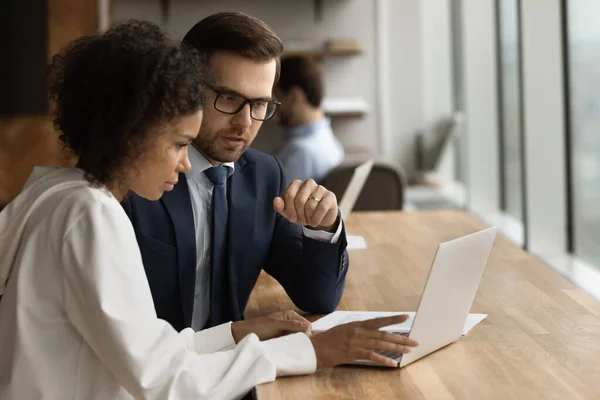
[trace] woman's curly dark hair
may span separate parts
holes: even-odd
[[[78,158],[77,166],[86,172],[86,176],[93,184],[105,184],[119,178],[124,166],[130,166],[143,151],[153,127],[169,122],[180,116],[193,114],[201,108],[205,97],[206,63],[191,48],[181,47],[173,41],[157,26],[148,22],[132,20],[116,26],[102,34],[79,38],[52,59],[50,70],[49,97],[57,104],[53,118],[55,128],[60,131],[60,139]]]

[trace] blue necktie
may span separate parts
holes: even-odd
[[[227,306],[230,300],[227,288],[227,237],[228,207],[226,195],[226,183],[228,175],[228,167],[221,166],[209,168],[203,172],[214,185],[212,197],[212,247],[211,264],[210,315],[207,327],[215,326],[228,321]]]

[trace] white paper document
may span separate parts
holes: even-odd
[[[330,329],[341,324],[369,319],[405,314],[409,315],[409,318],[402,324],[391,325],[383,328],[381,330],[397,332],[409,332],[415,316],[415,312],[380,312],[358,311],[336,311],[312,323],[312,331],[322,331]],[[462,333],[464,336],[475,326],[488,316],[486,314],[469,314]]]
[[[367,244],[363,236],[347,235],[347,243],[348,241],[347,248],[348,250],[352,250],[367,249]]]

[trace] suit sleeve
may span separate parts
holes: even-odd
[[[309,238],[303,235],[301,227],[288,221],[277,213],[269,253],[264,269],[282,285],[296,306],[302,310],[313,313],[329,313],[335,310],[339,303],[343,290],[348,267],[347,241],[344,227],[336,244]],[[281,165],[276,158],[277,163],[280,195],[285,189],[285,179]]]

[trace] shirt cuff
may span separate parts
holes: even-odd
[[[335,244],[339,243],[340,238],[343,226],[343,221],[340,216],[340,221],[337,229],[335,233],[332,233],[320,230],[313,230],[302,226],[303,235],[310,239],[317,240],[323,242]]]
[[[184,331],[189,329],[193,334],[194,350],[199,354],[205,354],[234,348],[236,344],[231,331],[231,321],[223,324],[207,329],[196,332],[189,328]]]
[[[268,358],[276,367],[276,376],[297,375],[310,374],[315,372],[317,364],[316,355],[311,341],[305,333],[297,333],[261,342]]]

